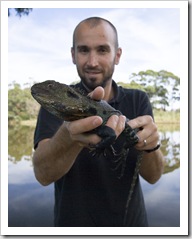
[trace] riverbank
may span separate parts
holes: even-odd
[[[20,122],[20,125],[24,126],[35,127],[36,125],[37,120],[36,119],[32,119],[30,120],[24,120]]]
[[[154,110],[154,114],[155,122],[158,124],[180,124],[180,112],[178,111],[168,111],[158,110]]]

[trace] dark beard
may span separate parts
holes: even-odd
[[[100,86],[104,88],[105,88],[108,82],[112,80],[112,76],[114,71],[114,67],[113,69],[111,69],[110,73],[107,75],[106,76],[103,80],[103,81],[99,83],[95,83],[97,82],[97,79],[96,78],[92,78],[88,79],[80,75],[78,69],[77,69],[79,77],[80,77],[81,81],[86,89],[89,91],[93,91],[96,87]]]
[[[82,83],[86,89],[90,92],[94,90],[96,87],[101,86],[103,88],[105,88],[108,82],[112,81],[112,76],[114,72],[115,64],[115,58],[114,61],[111,66],[111,67],[104,77],[102,81],[103,82],[97,83],[97,79],[95,77],[88,79],[86,77],[82,76],[76,64],[77,72],[80,78]],[[85,69],[93,70],[97,70],[96,68],[90,67]]]
[[[81,81],[84,86],[89,92],[93,91],[96,87],[101,86],[103,88],[105,88],[107,84],[111,79],[112,81],[112,74],[111,77],[105,78],[102,82],[98,84],[99,83],[93,83],[97,81],[96,80],[95,78],[91,78],[90,81],[87,81],[87,79],[83,77],[81,77]]]

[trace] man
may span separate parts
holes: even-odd
[[[104,19],[93,17],[80,22],[74,30],[73,41],[73,46],[71,50],[73,62],[76,65],[81,81],[76,87],[86,90],[92,98],[97,100],[102,99],[107,101],[115,108],[121,111],[123,115],[119,116],[114,115],[110,117],[106,125],[110,127],[115,131],[118,142],[118,137],[124,129],[126,117],[131,120],[127,123],[133,128],[140,128],[141,130],[137,133],[139,140],[134,149],[131,148],[127,157],[125,170],[122,179],[118,178],[118,169],[114,171],[114,164],[113,157],[109,154],[94,159],[88,148],[90,144],[95,146],[101,139],[95,134],[86,134],[90,131],[102,124],[102,120],[99,116],[94,116],[71,122],[64,122],[52,115],[42,108],[39,114],[35,135],[35,151],[33,159],[34,171],[37,179],[43,186],[55,182],[55,226],[100,226],[148,226],[142,192],[140,186],[139,177],[137,177],[136,183],[129,207],[125,224],[123,224],[125,212],[125,207],[132,180],[136,162],[138,151],[144,151],[143,157],[139,172],[142,177],[150,183],[155,183],[160,177],[163,171],[163,156],[157,146],[159,138],[157,128],[152,117],[152,110],[148,99],[145,93],[137,90],[129,90],[118,87],[112,79],[113,72],[115,67],[119,62],[122,52],[118,45],[118,38],[116,29],[111,23]]]

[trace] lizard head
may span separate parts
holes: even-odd
[[[65,120],[68,121],[77,120],[75,119],[83,118],[87,116],[86,107],[87,104],[85,100],[82,100],[82,97],[80,93],[79,93],[75,90],[67,85],[51,80],[48,80],[43,82],[35,84],[31,87],[31,93],[35,100],[44,108],[48,111],[56,116]]]

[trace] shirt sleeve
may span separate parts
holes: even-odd
[[[138,116],[149,115],[151,115],[154,119],[153,113],[152,106],[151,104],[148,96],[145,92],[141,91],[137,91],[138,97],[136,101],[137,101],[137,105],[136,107]]]
[[[41,106],[39,113],[35,130],[34,137],[34,149],[36,149],[38,145],[39,141],[43,140],[44,139],[53,137],[53,136],[56,132],[63,122],[62,120],[53,115],[43,108]]]
[[[133,119],[137,117],[146,115],[150,115],[153,117],[152,107],[148,96],[146,93],[146,92],[136,89],[124,89],[125,97],[122,99],[119,110],[125,115],[126,115],[128,119]]]

